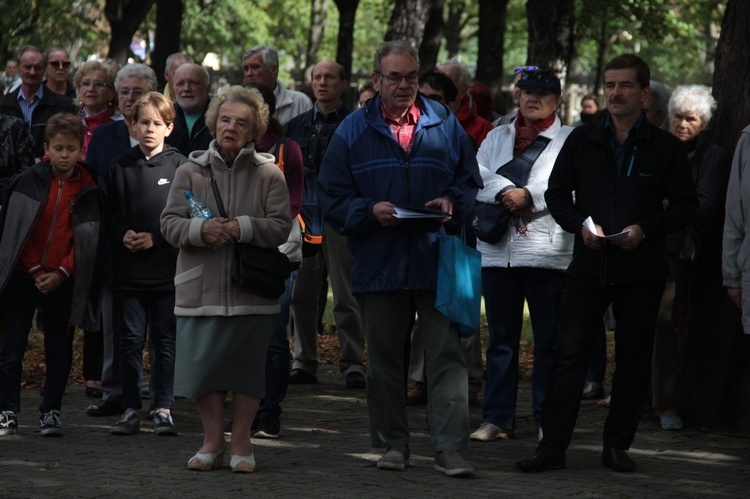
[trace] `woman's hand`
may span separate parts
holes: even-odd
[[[201,237],[208,247],[213,248],[220,248],[232,243],[234,239],[232,236],[230,224],[236,221],[230,222],[225,218],[215,218],[204,221],[201,227]]]
[[[526,191],[522,188],[512,188],[514,189],[509,189],[504,192],[502,198],[502,203],[510,212],[515,214],[517,212],[528,206]]]

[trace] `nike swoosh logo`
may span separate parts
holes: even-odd
[[[170,182],[169,180],[165,178],[161,178],[157,183],[157,185],[162,185],[169,184]]]

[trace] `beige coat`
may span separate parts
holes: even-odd
[[[276,314],[280,309],[278,299],[268,299],[258,296],[235,284],[230,276],[235,250],[230,246],[216,250],[208,249],[201,237],[201,227],[204,219],[189,219],[185,190],[192,190],[195,197],[205,202],[215,217],[219,217],[219,210],[209,180],[208,161],[212,166],[228,217],[239,222],[241,233],[240,242],[250,242],[260,247],[273,248],[285,242],[290,231],[289,197],[283,174],[275,165],[273,155],[256,152],[252,145],[241,150],[230,169],[216,150],[216,142],[212,141],[207,151],[196,151],[191,154],[188,162],[177,169],[161,219],[161,231],[167,241],[180,249],[175,276],[176,296],[175,316],[231,316],[257,314]]]

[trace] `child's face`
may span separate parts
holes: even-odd
[[[82,145],[79,137],[65,133],[59,133],[51,138],[48,143],[44,144],[45,151],[49,156],[51,165],[55,175],[59,178],[66,178],[71,175],[79,157],[82,153]]]
[[[142,151],[148,156],[159,153],[163,148],[164,139],[172,132],[173,124],[167,125],[154,107],[147,105],[140,108],[138,112],[138,118],[134,125],[134,130]]]

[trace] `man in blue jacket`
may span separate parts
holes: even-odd
[[[473,211],[476,193],[482,183],[470,140],[447,107],[418,95],[419,64],[416,50],[406,42],[384,42],[375,53],[373,80],[381,93],[344,120],[332,137],[318,178],[327,222],[338,232],[348,237],[354,292],[357,296],[368,348],[367,394],[372,446],[387,449],[377,464],[379,469],[402,470],[409,466],[409,429],[407,420],[405,359],[414,312],[419,315],[424,344],[430,414],[431,443],[437,452],[433,468],[450,476],[471,476],[473,469],[458,452],[468,447],[469,422],[466,367],[456,326],[434,308],[438,261],[438,235],[448,227],[457,230]],[[399,219],[397,209],[409,206],[436,208],[450,214],[441,219]]]
[[[608,114],[603,120],[578,127],[571,133],[558,156],[545,193],[548,208],[558,224],[565,230],[575,234],[573,257],[563,290],[558,328],[558,353],[542,406],[541,423],[543,437],[534,455],[516,463],[521,470],[537,472],[566,467],[565,453],[574,431],[594,333],[600,329],[602,317],[611,302],[616,323],[615,340],[617,347],[610,408],[603,432],[602,464],[618,472],[633,472],[636,466],[627,453],[635,434],[648,393],[655,326],[666,278],[666,234],[689,224],[698,206],[688,157],[677,139],[648,121],[643,110],[643,104],[650,94],[650,68],[638,55],[626,54],[615,58],[604,67],[604,83]]]

